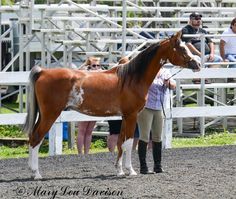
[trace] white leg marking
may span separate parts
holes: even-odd
[[[129,139],[127,140],[123,143],[122,148],[124,148],[126,152],[126,157],[125,166],[129,171],[129,175],[137,175],[137,174],[134,170],[132,166],[131,157],[132,153],[133,139]]]
[[[29,146],[29,154],[28,165],[30,170],[32,171],[32,148],[33,147]]]
[[[39,172],[38,159],[38,153],[41,143],[42,145],[42,140],[40,143],[40,145],[39,143],[36,147],[32,148],[30,145],[29,150],[29,166],[33,173],[33,178],[36,179],[41,179],[42,177]]]
[[[124,176],[125,174],[122,167],[122,163],[123,155],[124,151],[122,151],[122,154],[118,161],[117,168],[117,176]]]

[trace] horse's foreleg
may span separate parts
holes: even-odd
[[[132,154],[133,138],[130,138],[124,142],[122,146],[122,147],[126,152],[126,157],[125,166],[127,170],[128,168],[129,174],[130,175],[137,175],[137,174],[134,170],[132,166],[131,156]]]
[[[125,166],[128,170],[129,171],[129,175],[137,175],[132,166],[131,157],[132,153],[133,139],[134,132],[136,124],[136,115],[131,115],[129,116],[123,117],[122,123],[121,132],[119,136],[118,145],[118,156],[117,163],[118,171],[118,175],[124,175],[123,169],[122,168],[122,164],[123,152],[126,151],[126,155]]]
[[[132,166],[132,160],[131,155],[132,157],[132,152],[133,140],[136,123],[137,118],[137,114],[134,114],[126,116],[123,119],[122,127],[125,135],[125,141],[122,146],[126,152],[126,156],[125,165],[126,169],[128,169],[129,173],[129,175],[137,175],[137,174],[134,170]]]
[[[31,169],[32,173],[32,177],[35,179],[41,179],[42,177],[39,172],[38,158],[39,160],[38,155],[39,149],[43,141],[43,139],[38,145],[33,148],[32,146],[29,146],[29,160],[28,165],[29,163],[29,168]]]

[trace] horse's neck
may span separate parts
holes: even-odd
[[[163,49],[159,48],[157,54],[150,63],[147,72],[146,70],[145,80],[147,89],[149,89],[149,88],[153,81],[156,76],[162,67],[167,61],[167,58],[165,54],[165,50],[164,52]]]

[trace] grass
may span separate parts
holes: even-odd
[[[174,138],[172,142],[172,144],[173,148],[192,147],[205,147],[212,146],[231,145],[236,145],[236,133],[230,133],[224,132],[222,133],[216,133],[202,137],[196,138]]]
[[[191,147],[204,147],[213,146],[232,145],[236,145],[236,133],[229,133],[225,132],[223,133],[214,133],[210,135],[206,135],[205,137],[193,138],[173,138],[172,143],[172,147],[174,148]],[[22,146],[16,147],[0,146],[0,159],[13,158],[19,158],[28,157],[28,148],[27,144]],[[108,152],[108,150],[106,146],[106,143],[104,139],[99,139],[93,142],[92,141],[90,153],[95,153]],[[77,148],[71,149],[68,148],[67,142],[63,141],[63,154],[67,155],[70,154],[77,154]],[[44,142],[40,149],[39,156],[42,157],[48,156],[48,141],[44,141]]]
[[[26,134],[21,131],[21,127],[17,125],[0,125],[0,138],[10,137],[11,138],[25,138],[27,137]]]
[[[14,147],[4,146],[0,146],[0,159],[19,158],[24,158],[28,157],[29,152],[28,147],[28,145],[24,145],[22,146]],[[48,155],[48,143],[46,140],[40,148],[39,152],[39,156],[41,157],[47,157]],[[76,148],[72,149],[69,149],[67,146],[67,142],[63,142],[63,154],[67,155],[76,154],[77,154],[77,150]],[[94,148],[92,147],[90,151],[91,154],[96,153],[108,152],[108,149],[106,148]]]

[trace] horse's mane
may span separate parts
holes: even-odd
[[[145,72],[147,70],[148,66],[155,55],[160,45],[160,43],[159,42],[149,46],[149,47],[140,52],[137,56],[130,60],[131,61],[123,65],[118,66],[117,71],[118,76],[121,81],[122,85],[124,85],[125,81],[129,81],[129,83],[132,81],[138,82],[141,78]]]

